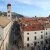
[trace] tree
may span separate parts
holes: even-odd
[[[36,15],[35,18],[37,17]]]
[[[48,16],[49,18],[50,16],[50,15]]]
[[[1,17],[2,13],[0,10],[0,15]]]
[[[5,16],[7,16],[7,12],[5,12],[1,13]]]

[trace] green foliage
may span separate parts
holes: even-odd
[[[37,17],[36,15],[35,18]]]
[[[1,17],[2,13],[0,10],[0,15]]]
[[[17,16],[19,18],[20,17],[24,17],[24,16],[15,12],[12,12],[12,16],[15,17]],[[3,13],[4,16],[7,16],[7,12],[1,12],[0,10],[0,17]]]
[[[7,16],[7,12],[5,12],[1,13],[5,16]]]
[[[25,17],[23,15],[13,12],[12,11],[12,16],[16,17],[17,15],[18,19],[20,17]]]
[[[16,17],[17,15],[17,13],[13,12],[12,11],[12,16]]]
[[[49,16],[50,18],[50,15]]]

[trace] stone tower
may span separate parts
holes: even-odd
[[[10,21],[12,20],[11,9],[11,4],[7,4],[7,18],[11,20]]]

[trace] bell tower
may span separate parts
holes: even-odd
[[[10,22],[12,18],[11,13],[11,4],[7,4],[7,18],[10,19]]]

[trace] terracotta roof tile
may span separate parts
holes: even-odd
[[[44,30],[43,24],[42,26],[41,23],[36,20],[30,19],[31,18],[27,18],[22,20],[21,21],[21,22],[23,26],[23,30],[26,31],[31,31],[40,30]],[[27,25],[26,26],[26,24],[27,24]]]

